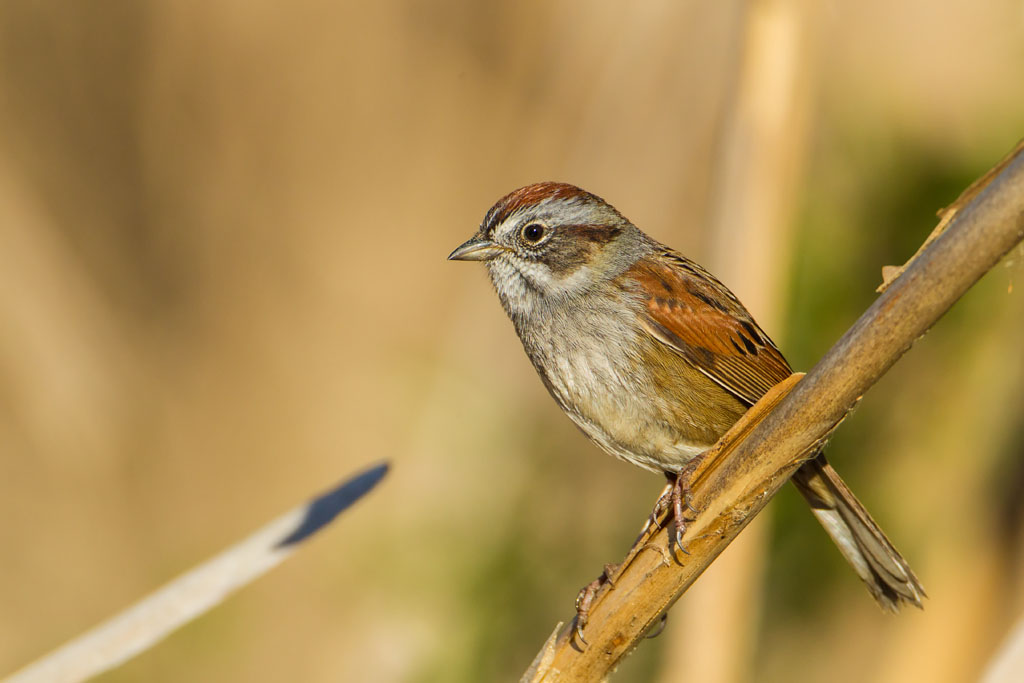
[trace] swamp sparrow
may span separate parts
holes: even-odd
[[[487,213],[477,234],[453,251],[448,259],[485,262],[492,282],[538,374],[557,403],[588,437],[611,455],[676,480],[671,496],[679,541],[688,475],[695,461],[767,391],[792,373],[786,359],[738,300],[721,282],[697,264],[646,235],[601,198],[568,184],[540,183],[516,190],[498,201]],[[925,592],[906,562],[821,454],[800,467],[792,479],[829,535],[882,607],[895,612],[904,600],[919,607]]]

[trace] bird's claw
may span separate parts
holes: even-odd
[[[644,638],[650,639],[657,638],[664,630],[667,622],[668,612],[663,612],[660,617],[658,623]]]
[[[583,635],[583,629],[585,624],[581,622],[581,621],[578,617],[575,629],[575,636],[584,646],[589,646],[589,644],[586,640]]]
[[[615,582],[612,577],[620,565],[612,564],[606,564],[602,573],[599,577],[581,589],[576,598],[575,605],[577,614],[576,619],[575,636],[583,645],[589,645],[583,635],[583,631],[589,620],[589,612],[594,599],[602,586],[606,584],[614,588]]]
[[[675,542],[677,547],[682,553],[686,555],[690,555],[683,542],[683,536],[685,532],[685,525],[681,524],[677,524],[675,534]]]

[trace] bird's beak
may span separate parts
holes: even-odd
[[[487,261],[493,259],[507,249],[493,242],[477,235],[467,241],[458,247],[448,256],[448,260],[477,261]]]

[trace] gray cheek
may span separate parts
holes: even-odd
[[[592,259],[593,246],[587,242],[568,240],[552,240],[543,259],[554,277],[561,279],[569,277]]]

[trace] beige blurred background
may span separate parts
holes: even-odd
[[[176,1],[67,3],[9,0],[0,5],[0,519],[0,675],[49,650],[341,477],[384,458],[395,465],[384,484],[284,566],[102,681],[491,681],[517,678],[558,620],[570,617],[576,590],[628,548],[662,482],[599,453],[565,419],[535,377],[480,268],[444,261],[500,195],[529,181],[571,181],[607,198],[642,228],[722,274],[801,368],[808,369],[872,300],[882,265],[903,262],[930,231],[935,214],[1024,135],[1024,5],[1018,0],[821,3],[804,0],[645,3],[404,1],[376,3]],[[924,612],[882,615],[791,491],[786,491],[701,588],[681,601],[661,637],[643,644],[616,681],[962,681],[976,678],[1024,607],[1021,494],[1024,490],[1024,252],[1019,250],[981,282],[868,396],[835,438],[831,456],[915,567],[932,596]]]

